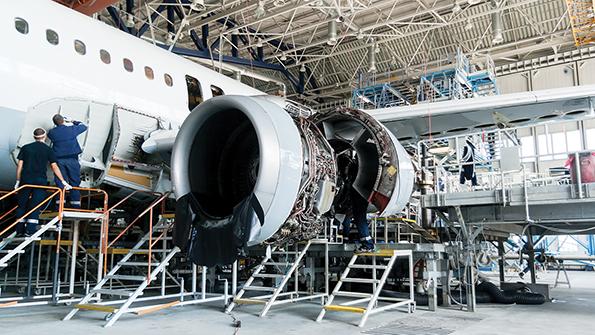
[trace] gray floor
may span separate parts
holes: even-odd
[[[457,335],[468,334],[550,334],[554,333],[578,335],[583,334],[595,334],[595,327],[592,322],[595,311],[595,272],[570,272],[572,289],[562,288],[552,289],[553,302],[540,306],[518,306],[480,305],[478,312],[474,313],[443,309],[435,313],[424,311],[421,306],[412,316],[400,311],[385,312],[371,317],[364,329],[357,328],[358,314],[328,312],[328,316],[321,324],[313,321],[319,311],[319,305],[303,303],[274,308],[267,317],[262,319],[257,317],[258,306],[246,306],[236,309],[233,316],[242,321],[242,327],[237,330],[237,334],[294,334],[309,335],[360,334],[385,335],[434,334],[438,335],[447,334]],[[111,329],[101,328],[103,313],[91,312],[80,312],[73,320],[65,322],[59,320],[69,311],[68,307],[40,307],[0,309],[1,334],[25,334],[58,333],[62,335],[77,334],[114,334],[139,335],[162,334],[234,334],[236,330],[232,325],[232,317],[221,312],[221,306],[215,305],[207,306],[203,305],[169,309],[141,317],[130,315],[122,317]],[[539,282],[553,282],[553,273],[540,273]]]

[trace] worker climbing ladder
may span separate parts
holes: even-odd
[[[265,306],[260,313],[260,317],[264,317],[268,312],[272,306],[304,300],[309,300],[318,298],[323,299],[328,296],[328,283],[325,287],[325,292],[312,294],[299,292],[298,287],[298,279],[299,273],[298,269],[300,265],[313,243],[323,243],[325,248],[325,281],[327,284],[328,264],[328,240],[309,240],[300,250],[300,244],[295,244],[292,248],[287,246],[284,248],[267,246],[265,257],[261,262],[254,270],[252,274],[227,308],[225,312],[229,313],[238,305],[257,304]],[[268,294],[245,298],[244,296],[248,291],[271,292]],[[293,290],[284,291],[291,278],[295,278]],[[255,280],[272,281],[272,285],[255,285]]]
[[[412,252],[409,250],[401,250],[383,249],[376,252],[354,254],[341,276],[338,282],[325,305],[320,312],[316,320],[318,323],[323,319],[327,311],[347,312],[363,314],[359,323],[359,327],[363,327],[370,315],[402,306],[407,306],[408,313],[412,313],[415,309],[413,271]],[[409,266],[409,298],[405,299],[399,298],[381,296],[381,292],[398,257],[407,257]],[[341,291],[344,283],[372,284],[372,293]],[[372,278],[352,277],[352,270],[370,270]],[[349,301],[338,304],[333,304],[336,297],[359,298],[354,300]],[[357,262],[359,259],[370,260],[371,264]],[[388,304],[380,306],[379,302],[387,302]],[[378,279],[378,270],[382,274]]]
[[[107,321],[104,327],[111,327],[124,313],[135,313],[142,316],[142,308],[131,308],[132,304],[142,295],[144,291],[158,275],[164,271],[172,258],[181,250],[177,247],[166,249],[166,242],[172,239],[166,235],[174,225],[168,220],[160,220],[148,233],[144,235],[92,290],[65,316],[63,320],[69,320],[80,310],[98,311],[107,313],[105,319]],[[110,301],[90,303],[93,298],[100,299],[102,294],[106,295],[126,297],[126,300],[118,300],[119,306],[110,305]],[[113,280],[130,283],[136,286],[135,289],[111,289],[109,283]],[[151,309],[171,307],[180,301],[175,301],[156,307],[151,305]],[[162,259],[157,262],[152,261],[153,251],[162,254]],[[135,270],[140,270],[148,275],[132,275],[128,273]],[[164,242],[161,249],[153,249],[156,243],[160,241]],[[142,261],[134,260],[135,256],[146,255],[146,259]]]

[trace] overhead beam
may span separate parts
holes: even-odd
[[[107,7],[107,10],[110,15],[112,19],[116,24],[119,29],[127,33],[130,33],[130,31],[122,19],[118,10],[112,6],[108,6],[110,7]]]
[[[524,2],[508,4],[501,8],[493,9],[476,14],[463,18],[456,19],[451,21],[446,25],[462,24],[466,23],[467,19],[473,19],[489,15],[502,10],[511,9],[540,1],[542,0],[528,0]],[[301,62],[305,64],[314,62],[331,57],[334,57],[353,52],[366,49],[370,46],[363,44],[359,41],[355,42],[351,42],[346,45],[359,44],[348,48],[344,48],[343,50],[326,55],[305,60]],[[388,37],[389,38],[378,39],[377,42],[380,45],[420,34],[426,33],[445,26],[445,24],[441,26],[432,26],[417,30],[408,32],[401,35]],[[291,53],[327,43],[327,38],[313,43],[307,46],[301,46],[287,51]],[[380,23],[361,28],[366,30],[386,24],[390,24],[397,19],[388,22]],[[339,37],[342,38],[349,36],[355,36],[357,33],[348,33]],[[264,59],[267,60],[276,58],[280,55],[270,55]],[[398,18],[398,20],[403,20],[403,18]]]

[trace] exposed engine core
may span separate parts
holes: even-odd
[[[185,222],[176,222],[176,230],[181,225],[192,226],[200,232],[192,234],[188,228],[181,229],[186,240],[197,235],[203,235],[190,245],[203,250],[200,263],[211,263],[204,254],[208,252],[216,259],[218,252],[211,249],[221,248],[220,254],[260,243],[281,244],[298,242],[316,237],[336,211],[333,207],[337,192],[341,192],[343,174],[339,174],[338,154],[350,153],[351,157],[357,160],[357,176],[352,186],[384,214],[399,212],[410,198],[413,182],[413,172],[408,155],[386,128],[364,112],[350,109],[343,109],[324,114],[313,115],[309,109],[274,97],[221,96],[211,99],[197,107],[185,121],[175,141],[172,158],[172,177],[176,198],[192,213]],[[200,243],[214,246],[202,248]],[[220,257],[228,261],[230,257]],[[212,261],[221,263],[220,259]]]

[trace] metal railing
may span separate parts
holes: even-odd
[[[528,127],[518,127],[479,133],[445,137],[419,141],[417,146],[419,165],[428,173],[432,173],[433,189],[428,193],[444,194],[470,191],[467,179],[464,184],[460,184],[461,174],[465,166],[473,165],[479,190],[500,190],[502,194],[502,202],[506,203],[507,191],[514,187],[528,188],[549,185],[561,185],[576,184],[578,198],[584,198],[583,185],[581,175],[580,158],[581,154],[591,154],[590,150],[540,153],[524,157],[519,151],[518,160],[518,167],[510,170],[504,170],[505,161],[511,157],[503,157],[503,149],[515,147],[520,151],[522,145],[510,134],[519,129]],[[550,170],[542,171],[535,167],[537,171],[530,171],[526,165],[534,165],[533,161],[540,162],[550,161],[553,156],[565,157],[557,160],[562,161],[567,158],[573,157],[573,161],[566,171],[577,176],[572,180],[567,173],[554,173]],[[483,148],[483,154],[477,154],[480,149],[475,141],[476,152],[472,161],[462,161],[464,143],[469,138],[489,138],[488,145]],[[425,160],[429,157],[433,163],[429,166],[424,165],[424,157],[422,157],[422,146],[427,154]]]
[[[10,196],[17,195],[19,191],[27,189],[38,189],[54,191],[50,195],[45,198],[38,204],[20,217],[16,219],[13,223],[4,228],[0,233],[0,238],[6,233],[16,226],[19,222],[30,215],[37,210],[40,209],[56,196],[58,196],[60,200],[60,208],[58,214],[60,217],[60,225],[61,223],[61,215],[63,208],[63,203],[64,195],[63,190],[57,187],[36,185],[30,185],[26,184],[28,185],[23,185],[14,190],[7,193],[0,197],[0,202],[4,201],[10,197]],[[8,212],[2,215],[2,219],[4,218],[12,212],[16,211],[17,207],[15,207]]]
[[[150,282],[152,253],[153,246],[163,238],[168,233],[166,228],[157,238],[153,239],[153,227],[154,211],[156,207],[161,206],[161,214],[164,214],[165,204],[171,193],[170,191],[164,194],[151,192],[139,191],[134,191],[109,209],[107,213],[112,212],[132,197],[132,196],[141,192],[157,196],[157,198],[133,220],[110,242],[106,239],[105,248],[105,254],[106,259],[104,262],[104,273],[107,273],[107,249],[111,247],[144,216],[148,214],[149,218],[149,225],[148,258],[147,277]],[[106,234],[106,238],[108,238],[108,234]]]

